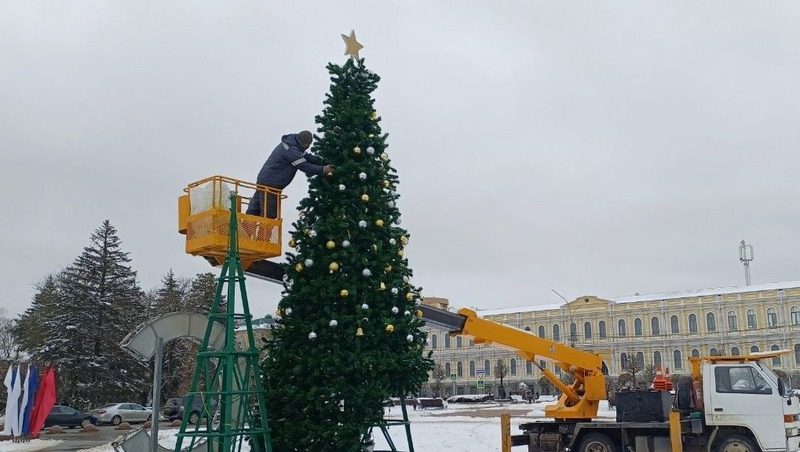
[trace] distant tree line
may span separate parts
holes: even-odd
[[[198,274],[194,278],[178,277],[170,269],[163,278],[160,287],[144,291],[139,284],[128,253],[123,250],[116,230],[107,219],[92,233],[89,243],[68,267],[46,277],[38,284],[29,308],[16,320],[0,320],[0,359],[10,360],[23,358],[35,360],[41,367],[49,363],[57,369],[58,400],[80,408],[91,408],[105,403],[124,402],[151,403],[149,395],[152,384],[152,364],[148,368],[136,361],[119,346],[123,338],[143,322],[169,312],[204,312],[211,308],[217,279],[213,273]],[[165,348],[162,387],[164,399],[185,394],[193,370],[196,345],[187,340],[170,342]]]

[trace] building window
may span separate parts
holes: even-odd
[[[751,345],[750,352],[753,353],[758,353],[759,351],[759,347],[754,345],[752,347]]]
[[[474,343],[474,339],[470,339],[469,342],[469,347],[473,347],[475,345]]]
[[[533,372],[532,367],[532,362],[528,361],[526,363],[526,374],[528,375],[532,375]]]
[[[606,338],[606,322],[601,320],[598,325],[599,337],[602,338]]]
[[[662,364],[662,359],[661,354],[659,351],[655,351],[653,354],[653,362],[654,366],[659,366],[659,368]]]
[[[570,340],[573,341],[577,340],[577,325],[573,322],[571,322],[569,328]]]
[[[740,356],[740,349],[737,347],[735,346],[731,348],[731,356]]]
[[[445,364],[445,373],[447,377],[448,378],[449,378],[451,374],[451,366],[449,362],[448,362],[446,363]]]
[[[517,372],[517,364],[515,359],[511,359],[510,364],[510,375],[515,376]]]
[[[792,306],[790,311],[791,321],[792,325],[800,325],[800,309],[796,306]]]
[[[558,324],[554,324],[552,328],[553,334],[553,340],[557,342],[560,341],[560,328]]]
[[[475,377],[476,375],[476,370],[475,363],[474,361],[470,361],[469,364],[469,376],[471,377]]]
[[[778,323],[778,319],[776,311],[774,308],[768,308],[767,312],[768,326],[771,327],[776,327]]]
[[[445,349],[449,349],[451,346],[451,339],[449,334],[445,334],[444,339],[445,342],[444,347]]]
[[[484,363],[484,374],[487,378],[488,377],[491,375],[490,362],[489,360],[485,360]]]
[[[628,365],[628,358],[626,353],[621,353],[620,356],[620,364],[623,371],[625,371],[625,369]]]
[[[636,355],[636,361],[638,366],[642,369],[644,368],[644,356],[643,352],[637,352]]]
[[[546,336],[545,331],[545,327],[540,325],[538,328],[538,334],[540,338],[545,338]]]
[[[747,311],[747,323],[748,329],[755,329],[757,325],[757,321],[755,312],[752,308]]]
[[[706,314],[707,331],[712,332],[716,331],[716,324],[715,317],[714,313],[710,312]]]
[[[584,335],[587,340],[592,338],[592,330],[591,323],[589,322],[585,322],[584,325]]]
[[[695,314],[690,314],[688,318],[689,330],[690,334],[696,334],[698,331],[697,322],[697,318]]]
[[[636,318],[634,322],[634,332],[635,336],[641,336],[642,334],[642,322],[640,318]]]
[[[777,356],[772,359],[772,362],[773,366],[781,366],[781,356]],[[780,349],[778,345],[772,345],[770,348],[771,351],[777,351]]]
[[[728,311],[727,316],[728,326],[728,330],[730,331],[734,331],[738,330],[738,325],[737,316],[735,312],[733,311]]]
[[[800,344],[796,344],[794,347],[794,351],[795,363],[800,366]]]
[[[697,349],[692,349],[691,354],[692,357],[699,357],[700,355],[699,350]]]
[[[463,376],[463,368],[462,363],[463,362],[459,361],[457,363],[457,374],[458,378],[462,378]]]
[[[431,337],[431,348],[433,349],[437,349],[437,336],[436,334],[432,334]]]
[[[651,328],[652,334],[656,336],[661,334],[660,333],[660,325],[658,317],[652,317],[651,320]]]
[[[546,361],[542,360],[539,361],[539,366],[543,369],[547,369],[547,365]]]
[[[673,355],[674,365],[675,369],[681,369],[683,368],[681,352],[680,350],[674,350]]]
[[[709,355],[712,356],[720,356],[720,355],[717,349],[712,347],[709,351]]]
[[[456,348],[462,348],[463,344],[462,338],[461,336],[457,336],[456,339]]]
[[[625,337],[626,335],[626,323],[624,319],[620,319],[618,322],[618,326],[619,336],[621,337]]]
[[[678,334],[680,333],[679,320],[677,316],[673,315],[670,320],[671,332],[673,334]]]

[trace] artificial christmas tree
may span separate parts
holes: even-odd
[[[363,59],[351,58],[343,65],[328,64],[332,82],[322,115],[316,118],[319,128],[314,152],[336,168],[331,176],[311,178],[309,196],[300,202],[300,218],[293,225],[287,263],[284,296],[278,307],[280,319],[268,347],[268,356],[264,363],[265,386],[274,447],[278,451],[307,451],[352,452],[361,450],[362,437],[371,426],[383,423],[384,403],[389,397],[415,393],[427,378],[433,362],[422,355],[426,338],[418,310],[419,289],[410,284],[412,273],[402,252],[410,237],[400,226],[400,213],[396,206],[398,178],[387,154],[386,135],[382,133],[371,95],[380,78],[365,68]]]

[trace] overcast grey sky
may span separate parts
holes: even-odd
[[[153,287],[170,268],[183,276],[210,270],[203,260],[183,254],[183,237],[176,233],[176,199],[185,183],[216,173],[252,180],[282,133],[313,127],[329,85],[326,62],[344,62],[341,34],[355,28],[368,66],[383,77],[375,96],[399,176],[403,224],[413,236],[406,254],[425,295],[449,297],[454,306],[500,307],[560,302],[552,287],[570,299],[585,294],[608,296],[743,284],[736,246],[743,237],[754,244],[753,283],[800,280],[800,170],[800,2],[561,2],[519,1],[383,2],[138,1],[0,1],[0,188],[4,201],[0,231],[2,306],[15,314],[28,307],[35,282],[71,263],[105,217],[116,226],[144,288]],[[281,292],[276,285],[250,280],[251,307],[257,315],[273,312]],[[290,188],[284,213],[289,226],[308,184],[299,176]]]

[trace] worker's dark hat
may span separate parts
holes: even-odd
[[[307,148],[311,145],[313,138],[313,136],[311,132],[307,130],[304,130],[298,133],[298,140],[300,144]]]

